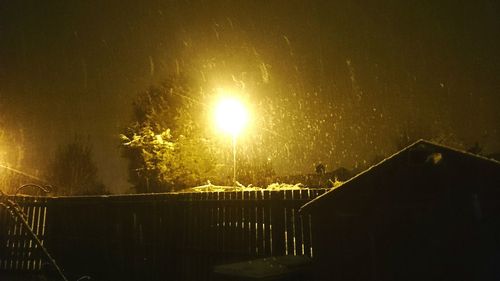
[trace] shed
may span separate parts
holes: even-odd
[[[313,227],[314,267],[317,281],[322,280],[500,280],[500,162],[426,141],[420,140],[354,177],[340,186],[309,202],[301,208],[301,215],[311,215]]]

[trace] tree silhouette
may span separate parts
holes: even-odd
[[[88,141],[84,141],[81,136],[75,136],[74,140],[67,144],[59,146],[49,167],[48,172],[48,178],[54,186],[53,193],[57,195],[93,195],[106,193],[104,185],[99,180],[97,174],[98,169],[92,159],[92,148]]]
[[[152,192],[173,191],[197,185],[217,177],[215,154],[209,139],[203,135],[204,128],[200,124],[199,120],[202,116],[203,107],[195,101],[199,98],[183,76],[176,75],[171,77],[160,85],[139,94],[133,105],[134,121],[122,134],[123,156],[129,160],[129,170],[130,180],[138,192]]]

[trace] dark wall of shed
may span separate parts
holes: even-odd
[[[335,191],[315,208],[310,209],[314,225],[313,240],[317,250],[315,254],[315,268],[316,280],[500,280],[500,272],[498,265],[500,258],[500,174],[496,164],[451,154],[443,153],[443,160],[437,164],[413,160],[410,154],[394,159],[390,165],[383,165],[358,178]]]

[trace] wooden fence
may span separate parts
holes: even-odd
[[[323,193],[326,189],[304,189],[300,190],[177,193],[119,196],[39,198],[23,197],[16,199],[25,212],[32,227],[42,239],[44,244],[71,280],[86,274],[97,280],[211,280],[211,272],[214,265],[267,256],[300,255],[314,256],[314,246],[311,236],[311,218],[298,216],[297,210],[305,203]],[[44,268],[44,259],[20,224],[0,209],[0,271],[38,271]]]
[[[5,207],[0,207],[0,272],[16,271],[35,272],[41,270],[44,259],[43,253],[29,234],[27,227],[22,223],[21,218],[11,216],[10,212]],[[21,208],[21,211],[25,214],[27,223],[36,235],[44,242],[46,235],[45,228],[46,224],[47,204],[47,198],[25,197],[18,197],[16,201]]]

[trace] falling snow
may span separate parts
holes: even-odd
[[[3,126],[2,130],[23,131],[23,141],[28,151],[19,167],[35,173],[46,163],[59,143],[72,138],[75,133],[90,135],[101,175],[114,193],[126,190],[126,164],[117,147],[119,130],[129,121],[132,101],[137,93],[159,83],[173,73],[185,73],[204,82],[201,92],[209,96],[218,87],[232,87],[239,90],[255,111],[252,129],[243,142],[241,156],[258,151],[271,159],[278,174],[313,173],[316,165],[321,162],[330,170],[342,167],[358,169],[394,152],[404,141],[421,137],[464,148],[479,142],[487,154],[500,151],[498,66],[500,43],[497,34],[499,25],[498,4],[485,1],[471,3],[425,4],[390,2],[385,5],[335,1],[272,1],[146,1],[140,5],[128,3],[34,1],[12,1],[2,4],[0,26],[2,33],[0,84],[0,117],[18,120],[17,126]],[[2,143],[0,155],[8,154],[9,144]]]

